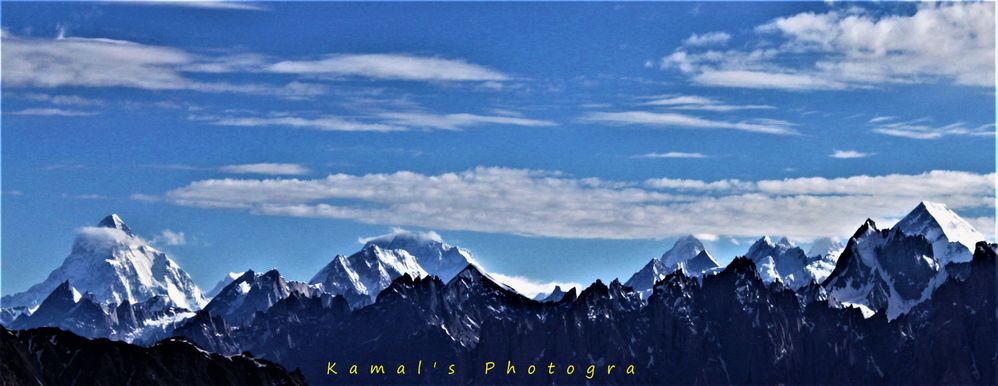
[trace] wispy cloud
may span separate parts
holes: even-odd
[[[731,39],[731,35],[724,32],[711,32],[700,35],[693,34],[684,41],[684,45],[691,46],[703,46],[725,44]]]
[[[953,136],[987,137],[995,135],[995,127],[994,123],[983,124],[975,126],[971,126],[964,122],[958,122],[940,126],[936,125],[931,125],[931,119],[925,118],[899,122],[887,117],[887,118],[875,121],[871,120],[871,123],[875,123],[871,130],[876,133],[890,136],[923,140],[930,140]]]
[[[879,123],[893,120],[896,118],[892,116],[877,116],[873,118],[872,118],[867,122],[870,123]]]
[[[246,117],[226,116],[205,116],[191,115],[189,119],[207,122],[214,125],[251,127],[258,126],[267,126],[301,128],[328,131],[359,131],[388,132],[414,130],[460,130],[472,127],[490,125],[532,127],[548,127],[558,125],[552,121],[528,118],[520,116],[486,115],[466,113],[438,114],[420,111],[376,112],[360,117],[321,116],[317,117],[304,117],[286,113],[279,113],[268,116],[250,116]]]
[[[356,76],[381,79],[424,81],[503,81],[511,78],[507,75],[489,68],[460,60],[402,54],[343,54],[330,56],[315,60],[293,60],[281,61],[269,66],[268,71],[284,73],[337,76]]]
[[[571,178],[558,173],[516,169],[482,167],[461,172],[430,175],[406,171],[359,175],[337,174],[317,179],[213,179],[197,181],[165,193],[162,197],[173,204],[206,208],[234,208],[261,215],[341,219],[366,223],[441,229],[573,238],[654,238],[690,234],[706,234],[747,237],[763,234],[781,234],[804,241],[817,237],[850,235],[868,216],[875,219],[898,218],[922,200],[943,201],[953,208],[993,208],[995,175],[953,171],[936,171],[919,174],[863,175],[838,178],[813,177],[766,180],[699,180],[660,178],[639,182],[607,181],[595,178]]]
[[[94,112],[61,109],[57,108],[29,108],[21,110],[7,113],[12,115],[33,116],[56,116],[73,117],[92,116],[98,114]]]
[[[4,50],[2,61],[4,70],[3,85],[9,88],[31,87],[36,88],[79,87],[123,87],[150,90],[185,90],[216,93],[220,92],[271,95],[286,97],[314,96],[320,91],[318,86],[294,82],[283,85],[248,83],[204,82],[189,78],[185,73],[198,63],[209,62],[218,59],[192,54],[180,49],[142,44],[128,41],[98,38],[60,37],[53,39],[42,39],[18,37],[5,33],[2,39]]]
[[[649,101],[643,103],[643,105],[654,106],[660,106],[678,110],[696,110],[720,112],[725,112],[741,110],[776,109],[771,105],[749,104],[742,105],[736,104],[726,104],[712,98],[692,95],[667,95],[669,96],[651,97]]]
[[[583,116],[584,121],[617,125],[640,125],[660,127],[673,127],[699,129],[728,129],[759,133],[781,135],[793,135],[798,134],[791,123],[779,120],[763,120],[725,121],[708,119],[679,113],[672,113],[641,111],[624,111],[620,112],[592,112]]]
[[[945,83],[984,87],[994,87],[995,25],[994,5],[986,3],[922,3],[913,15],[881,14],[858,7],[821,13],[806,12],[773,20],[756,28],[756,48],[724,50],[696,49],[687,43],[660,61],[663,68],[680,70],[696,83],[712,86],[800,91],[863,88],[896,83]],[[816,57],[816,60],[799,60],[803,57]]]
[[[18,97],[39,102],[47,102],[59,106],[98,106],[106,104],[103,100],[88,98],[72,95],[55,95],[40,93],[26,93],[15,96]]]
[[[188,242],[184,232],[179,232],[173,231],[169,229],[165,229],[159,234],[155,236],[151,241],[154,244],[161,244],[171,246],[177,246],[184,245]]]
[[[310,173],[309,169],[303,165],[292,163],[253,163],[251,164],[246,164],[228,165],[220,167],[219,170],[224,173],[243,174],[285,175],[305,175]]]
[[[199,0],[138,0],[136,1],[112,1],[108,4],[127,5],[149,5],[170,6],[209,9],[226,10],[238,10],[261,11],[268,9],[258,4],[246,1],[241,1]]]
[[[696,159],[707,158],[707,156],[701,153],[697,152],[683,152],[669,151],[671,152],[657,153],[648,153],[635,156],[632,158],[649,158],[653,159],[658,158],[689,158]]]
[[[490,124],[497,125],[533,127],[548,127],[558,125],[552,121],[527,118],[516,116],[484,115],[466,113],[446,114],[436,114],[417,112],[386,112],[379,114],[380,118],[385,119],[387,123],[408,127],[445,130],[460,130],[467,127]]]
[[[354,119],[334,116],[323,116],[311,118],[292,116],[260,117],[201,116],[190,116],[191,120],[205,121],[213,125],[247,127],[282,127],[299,128],[326,131],[348,131],[391,132],[409,130],[405,127],[396,125],[358,121]]]
[[[240,93],[297,99],[314,97],[329,92],[325,85],[296,80],[286,84],[244,83],[199,80],[189,75],[200,73],[280,73],[311,77],[357,77],[375,80],[403,80],[433,82],[453,82],[476,81],[500,82],[511,80],[511,76],[484,66],[458,59],[402,54],[334,54],[315,60],[276,59],[253,53],[220,54],[196,53],[177,48],[143,44],[129,41],[99,38],[66,37],[62,35],[54,39],[20,37],[4,32],[2,40],[4,51],[2,63],[4,69],[3,84],[7,88],[106,87],[123,87],[150,90],[184,90],[214,93]],[[258,7],[247,3],[215,2],[211,3],[187,2],[182,5],[239,8]]]
[[[857,151],[853,150],[840,150],[836,149],[828,157],[839,159],[848,159],[865,158],[874,155],[874,153],[870,153]]]

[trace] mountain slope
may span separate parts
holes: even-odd
[[[201,291],[187,273],[165,254],[150,246],[131,231],[117,215],[113,214],[103,219],[96,227],[82,228],[75,241],[70,254],[58,268],[51,272],[47,279],[23,292],[3,297],[3,307],[20,306],[35,307],[60,284],[68,280],[80,291],[92,293],[97,302],[105,304],[118,304],[126,300],[134,304],[158,295],[167,298],[177,306],[193,310],[202,307],[206,302]]]

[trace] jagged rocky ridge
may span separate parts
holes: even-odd
[[[207,352],[181,338],[171,338],[146,347],[102,339],[91,340],[54,328],[12,331],[0,326],[0,385],[200,385],[293,386],[306,384],[301,373],[287,373],[281,366],[268,361],[241,355],[224,356]]]
[[[582,365],[590,363],[635,364],[639,370],[633,377],[602,377],[600,384],[992,384],[995,378],[995,246],[979,242],[966,278],[949,277],[930,301],[919,305],[908,314],[890,321],[881,313],[866,319],[858,309],[836,307],[818,294],[805,298],[779,283],[765,283],[750,258],[737,258],[720,273],[697,280],[678,271],[657,282],[646,305],[632,289],[615,281],[607,285],[598,281],[577,295],[572,290],[558,302],[538,302],[521,296],[469,266],[447,284],[435,277],[399,277],[371,305],[352,312],[343,297],[308,297],[295,294],[256,314],[251,325],[235,328],[203,314],[176,332],[212,350],[230,354],[246,350],[304,372],[313,383],[336,382],[325,374],[325,361],[411,363],[418,359],[460,364],[455,378],[429,371],[419,376],[363,376],[352,379],[389,384],[487,383],[510,384],[581,383],[577,375],[490,377],[483,374],[479,366],[487,360],[547,366],[547,362]]]

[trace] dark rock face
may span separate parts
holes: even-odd
[[[12,332],[0,326],[0,385],[124,385],[128,384],[161,385],[305,385],[304,379],[299,372],[289,374],[280,366],[271,362],[240,355],[226,357],[206,352],[180,338],[164,340],[148,348],[104,339],[90,340],[52,327]]]
[[[205,306],[204,310],[215,316],[221,316],[230,324],[238,324],[248,322],[255,312],[268,309],[279,301],[293,294],[309,296],[317,294],[319,290],[309,287],[307,283],[285,280],[277,270],[271,270],[263,274],[257,274],[250,269],[226,286]]]

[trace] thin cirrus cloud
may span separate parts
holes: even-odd
[[[139,0],[137,1],[115,1],[109,2],[109,4],[124,5],[139,5],[162,6],[169,6],[204,9],[219,10],[234,10],[263,11],[268,9],[256,3],[245,1],[213,0]]]
[[[424,81],[502,81],[511,79],[508,75],[489,68],[460,60],[399,54],[345,54],[341,55],[332,55],[322,59],[298,61],[281,61],[267,67],[267,71],[281,73],[338,76],[358,76],[378,79]]]
[[[780,135],[794,135],[798,134],[791,123],[785,121],[767,119],[759,120],[726,121],[709,119],[678,113],[655,112],[645,111],[624,111],[620,112],[592,112],[583,116],[584,121],[614,125],[637,125],[657,127],[673,127],[697,129],[727,129],[758,133]]]
[[[305,175],[310,173],[309,169],[303,165],[291,163],[253,163],[249,164],[242,164],[221,166],[218,170],[224,173],[241,174],[283,175]]]
[[[869,121],[874,124],[871,130],[876,133],[889,136],[920,140],[933,140],[953,136],[976,137],[986,137],[995,135],[995,123],[990,123],[972,126],[964,122],[959,122],[943,125],[931,125],[931,119],[923,118],[906,121],[897,121],[892,117],[878,117]]]
[[[195,64],[213,59],[192,54],[183,50],[169,47],[146,45],[128,41],[98,38],[58,37],[54,39],[45,39],[18,37],[4,32],[2,38],[5,53],[1,59],[4,72],[2,81],[4,86],[10,88],[105,87],[122,87],[149,90],[181,90],[216,93],[242,93],[296,98],[314,96],[324,93],[324,86],[297,82],[281,85],[250,83],[206,82],[193,80],[186,75],[187,69]]]
[[[75,117],[92,116],[97,114],[96,112],[88,111],[69,110],[57,108],[30,108],[7,113],[12,115],[33,116],[52,116]]]
[[[943,83],[981,87],[994,87],[995,25],[994,5],[987,3],[922,3],[913,15],[881,14],[858,7],[821,13],[809,12],[778,18],[755,28],[753,37],[758,43],[751,49],[712,50],[685,44],[660,61],[661,68],[678,70],[695,83],[709,86],[798,91],[867,88],[886,84]],[[816,59],[800,60],[803,56]]]
[[[512,79],[508,75],[486,67],[457,59],[401,54],[336,54],[317,60],[274,60],[255,54],[210,55],[193,53],[177,48],[149,45],[129,41],[99,38],[60,37],[49,39],[15,36],[3,30],[2,41],[4,48],[2,63],[4,71],[3,86],[13,88],[27,87],[50,88],[69,86],[88,87],[123,87],[150,90],[180,90],[271,95],[294,98],[312,97],[326,93],[325,86],[297,81],[285,84],[241,83],[197,81],[187,75],[194,73],[253,73],[270,72],[312,76],[361,77],[376,80],[402,80],[439,82],[456,81],[477,81],[500,82]]]
[[[725,112],[741,110],[775,109],[775,107],[770,105],[750,104],[741,105],[724,103],[716,99],[692,95],[666,95],[668,96],[650,97],[648,101],[641,104],[651,106],[658,106],[676,110],[695,110],[719,112]]]
[[[287,115],[283,116],[253,117],[232,117],[190,116],[192,120],[205,121],[213,125],[250,127],[265,126],[301,128],[325,131],[354,131],[389,132],[415,130],[447,130],[456,131],[478,126],[491,125],[531,127],[548,127],[557,125],[557,122],[514,116],[492,115],[483,115],[467,113],[437,114],[422,112],[382,112],[366,118],[352,118],[333,116],[323,116],[311,118]]]
[[[451,130],[461,130],[466,127],[491,124],[492,125],[501,125],[531,127],[548,127],[557,125],[554,121],[526,118],[515,116],[491,115],[482,115],[466,113],[446,114],[434,114],[418,112],[387,112],[379,114],[379,117],[392,124],[409,127],[428,129]]]
[[[643,154],[632,157],[633,158],[660,159],[678,158],[680,159],[685,158],[694,159],[698,159],[707,158],[707,156],[701,153],[697,152],[685,152],[669,151],[671,152],[654,153],[656,152]]]
[[[355,119],[333,116],[323,116],[311,118],[292,116],[262,117],[226,117],[204,116],[192,116],[188,118],[197,121],[204,121],[212,125],[223,126],[248,127],[282,127],[299,128],[323,131],[368,132],[388,132],[405,131],[409,129],[402,126],[377,123],[363,122]]]
[[[835,149],[828,157],[839,159],[850,159],[865,158],[874,155],[874,153],[870,153],[857,151],[853,150],[841,150]]]
[[[158,196],[167,202],[182,206],[237,209],[260,215],[339,219],[374,224],[568,238],[636,239],[669,237],[684,234],[708,234],[750,238],[763,234],[782,234],[802,241],[825,236],[847,237],[867,218],[896,220],[923,200],[940,201],[957,210],[993,208],[995,175],[956,171],[933,171],[919,174],[861,175],[838,178],[811,177],[774,180],[703,180],[662,178],[636,182],[607,181],[596,178],[571,178],[559,173],[509,168],[481,167],[465,171],[430,175],[407,171],[358,175],[337,174],[315,179],[201,179]]]

